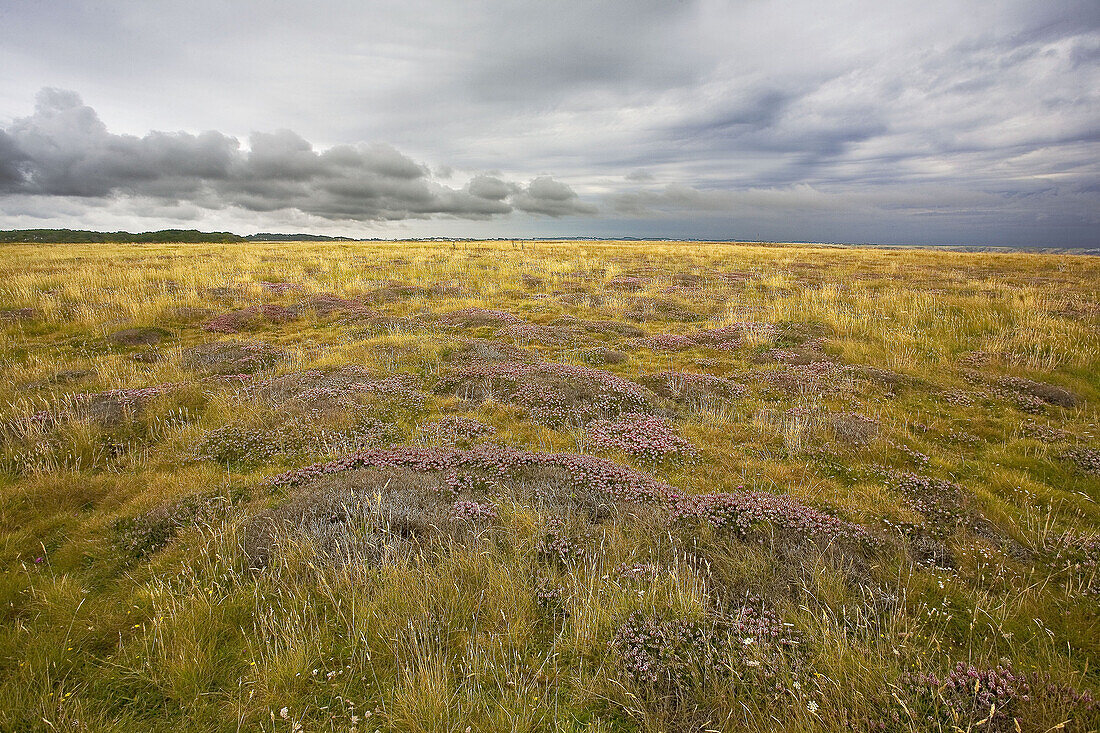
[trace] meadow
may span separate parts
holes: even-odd
[[[312,243],[0,245],[0,731],[11,731],[1039,731],[1100,730],[1100,436],[1100,258],[1083,256],[788,245],[619,242]]]

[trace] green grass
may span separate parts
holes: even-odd
[[[742,244],[411,242],[145,245],[0,245],[0,730],[411,731],[1098,730],[1100,712],[1066,691],[1100,690],[1099,476],[1066,454],[1100,449],[1100,261],[1090,257]],[[865,527],[876,542],[864,545],[805,536],[764,521],[743,534],[619,502],[593,510],[583,485],[546,500],[557,480],[534,471],[463,490],[497,515],[474,530],[418,522],[419,502],[436,502],[446,472],[351,473],[294,487],[272,485],[269,477],[366,447],[439,446],[430,424],[447,416],[474,419],[495,431],[472,440],[541,453],[586,453],[633,468],[687,495],[759,490]],[[495,349],[522,347],[535,359],[577,366],[594,346],[623,352],[625,360],[593,366],[630,381],[667,370],[725,377],[743,388],[737,399],[656,397],[645,407],[693,445],[696,458],[634,459],[620,450],[596,450],[582,422],[537,419],[537,395],[496,387],[480,402],[439,387],[456,374],[472,338]],[[436,316],[466,308],[491,308],[546,327],[563,317],[634,324],[648,334],[689,334],[742,322],[760,323],[729,348],[650,349],[606,330],[559,327],[564,340],[549,344],[497,337],[498,325],[447,326]],[[992,714],[942,686],[906,682],[921,674],[946,675],[957,661],[1034,676],[1029,699],[1004,697]],[[263,303],[291,306],[320,293],[362,300],[362,311],[315,313],[229,335],[201,327],[212,316]],[[260,341],[281,354],[248,380],[213,377],[193,357],[194,346]],[[636,611],[669,635],[656,684],[633,675],[619,633]],[[307,513],[328,496],[360,524],[341,525],[354,549],[340,557]],[[799,644],[782,647],[743,629],[745,605],[780,619]],[[307,391],[305,369],[367,382],[326,395]],[[110,335],[135,326],[164,329],[158,344],[126,346]],[[174,387],[135,399],[71,397],[158,385]],[[265,517],[283,517],[258,562],[255,547]],[[547,552],[557,519],[574,555]],[[249,385],[282,377],[290,396]],[[414,506],[400,523],[395,518],[406,483]],[[375,383],[398,374],[413,396]],[[380,291],[395,282],[420,286],[425,292]],[[295,290],[273,293],[260,282],[293,282]],[[643,277],[636,291],[616,280]]]

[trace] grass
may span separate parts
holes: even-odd
[[[1100,261],[1089,257],[740,244],[569,242],[195,244],[191,245],[2,245],[0,266],[0,730],[405,731],[1099,730],[1099,636]],[[358,450],[372,468],[345,470],[331,462]],[[273,478],[321,463],[329,474]]]

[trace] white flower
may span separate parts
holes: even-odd
[[[818,705],[815,701],[811,700],[807,704],[806,709],[811,713],[816,713],[818,709]]]
[[[284,707],[279,710],[279,715],[281,719],[286,720],[289,718],[289,711],[288,707]]]

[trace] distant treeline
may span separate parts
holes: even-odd
[[[173,229],[139,233],[121,232],[101,232],[85,230],[55,229],[28,229],[24,230],[0,230],[0,243],[40,242],[45,243],[235,243],[253,241],[350,241],[346,238],[301,234],[284,234],[262,233],[244,236],[226,232],[203,232],[196,230],[181,230]]]

